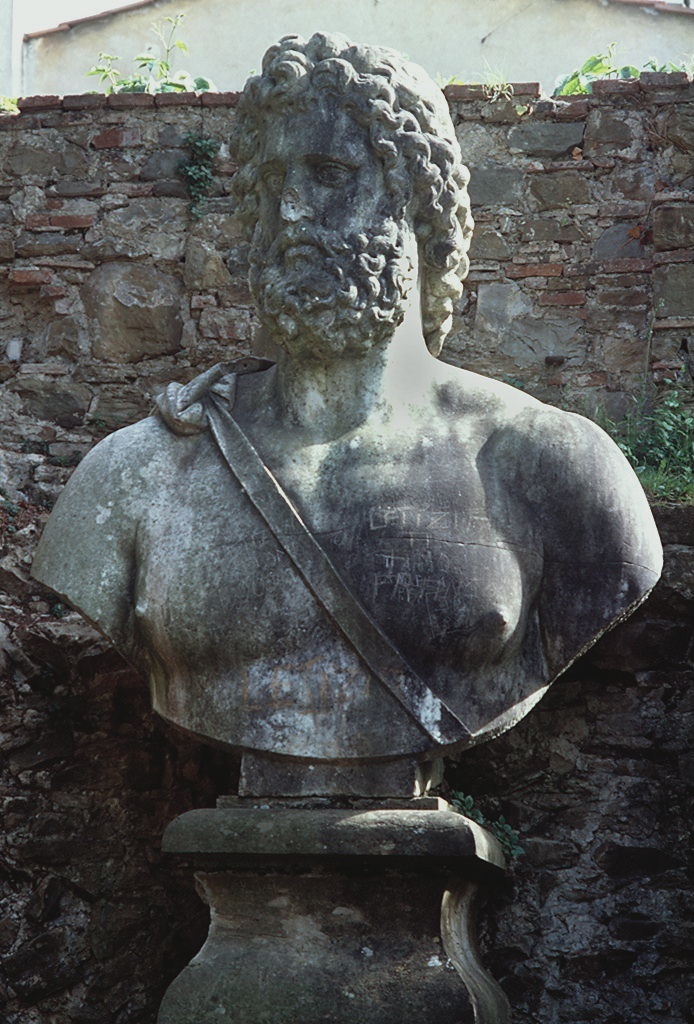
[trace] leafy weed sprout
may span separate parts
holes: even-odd
[[[637,410],[618,423],[598,415],[594,417],[614,439],[633,467],[647,493],[657,501],[694,502],[694,411],[686,403],[684,389],[673,387],[651,406],[643,402]]]
[[[147,93],[151,94],[188,91],[197,92],[216,91],[214,84],[205,77],[193,77],[188,71],[173,71],[173,57],[176,50],[188,55],[188,44],[175,37],[184,18],[184,13],[165,18],[151,27],[158,41],[159,54],[152,45],[132,59],[138,70],[131,76],[124,75],[114,64],[122,58],[103,52],[99,53],[97,63],[87,72],[87,76],[98,76],[100,85],[105,86],[106,93]]]
[[[216,154],[220,147],[220,143],[216,139],[204,137],[191,133],[185,136],[184,141],[191,151],[190,160],[179,163],[177,171],[179,175],[185,179],[191,200],[190,209],[191,216],[197,220],[202,216],[205,200],[213,180],[213,165]]]
[[[592,55],[577,69],[559,79],[555,87],[553,95],[559,97],[563,96],[592,94],[594,82],[606,79],[622,80],[639,78],[641,70],[671,73],[684,70],[691,74],[694,67],[694,57],[690,57],[678,64],[671,62],[660,64],[653,57],[640,69],[632,65],[618,65],[615,58],[616,44],[610,43],[604,53]]]
[[[476,804],[473,797],[457,790],[452,790],[447,797],[450,804],[457,812],[467,817],[481,826],[486,828],[495,836],[508,860],[516,859],[525,852],[520,844],[519,833],[508,823],[503,815],[492,821],[488,819]]]

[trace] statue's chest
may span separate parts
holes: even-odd
[[[508,642],[524,616],[531,580],[539,571],[530,536],[516,522],[512,536],[505,524],[489,518],[483,487],[471,461],[443,460],[433,452],[333,449],[321,458],[293,458],[271,467],[303,519],[353,593],[402,649],[415,661],[445,655],[476,659],[483,648],[485,657]],[[178,488],[180,512],[175,529],[153,509],[141,528],[143,558],[138,573],[138,610],[160,636],[163,630],[194,657],[194,645],[239,653],[243,660],[252,660],[256,652],[297,648],[326,617],[284,547],[282,534],[297,534],[303,527],[290,510],[277,538],[222,461],[208,458],[188,467],[186,488]],[[191,630],[191,614],[198,624]]]

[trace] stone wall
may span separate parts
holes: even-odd
[[[199,99],[170,95],[38,97],[24,101],[21,115],[0,117],[0,378],[13,411],[70,429],[101,422],[110,428],[144,413],[154,391],[167,379],[189,377],[200,364],[247,351],[255,327],[245,284],[244,257],[233,225],[227,140],[236,94],[208,94]],[[599,82],[594,98],[560,102],[539,98],[536,85],[516,85],[513,96],[490,97],[479,87],[450,87],[448,93],[464,154],[472,170],[471,195],[476,222],[472,269],[445,357],[456,363],[518,383],[560,405],[603,404],[617,412],[648,383],[678,376],[691,381],[689,348],[694,328],[694,87],[683,74],[643,75],[639,83]],[[189,132],[221,141],[212,197],[199,221],[190,219],[185,187],[176,167],[189,155],[184,139]]]
[[[0,670],[4,675],[0,790],[3,806],[0,1001],[7,1024],[152,1024],[164,987],[201,944],[207,922],[185,866],[172,865],[158,853],[162,828],[176,814],[234,789],[236,760],[175,733],[150,713],[144,685],[87,625],[28,577],[31,553],[47,511],[78,458],[103,433],[147,413],[153,393],[170,379],[185,380],[209,363],[249,352],[254,323],[243,275],[244,254],[230,216],[228,134],[234,96],[76,97],[26,99],[19,117],[0,117]],[[692,934],[687,908],[687,840],[691,833],[692,613],[694,609],[694,529],[690,511],[658,511],[667,548],[666,578],[638,616],[605,638],[514,731],[462,759],[457,784],[519,827],[526,851],[484,921],[489,962],[514,1003],[516,1024],[691,1023]],[[449,96],[473,179],[471,191],[478,226],[470,281],[458,311],[449,358],[472,369],[510,379],[539,395],[571,406],[600,400],[618,411],[647,385],[675,376],[690,381],[689,342],[694,324],[694,88],[681,76],[643,76],[640,85],[605,83],[594,98],[554,104],[528,85],[495,100],[472,88],[450,89]],[[178,168],[189,132],[222,140],[213,192],[201,220],[193,221]]]

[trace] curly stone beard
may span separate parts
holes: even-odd
[[[290,352],[308,350],[319,356],[324,351],[362,353],[387,341],[403,319],[408,298],[415,281],[415,268],[407,250],[406,225],[385,217],[370,233],[353,233],[346,236],[311,224],[289,224],[267,245],[261,225],[256,229],[250,254],[250,284],[261,322],[272,338]]]

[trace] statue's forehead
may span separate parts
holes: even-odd
[[[290,156],[294,153],[309,153],[345,159],[360,164],[373,158],[368,130],[353,117],[347,104],[341,96],[314,94],[310,104],[302,103],[285,107],[266,122],[266,127],[262,141],[263,160]]]

